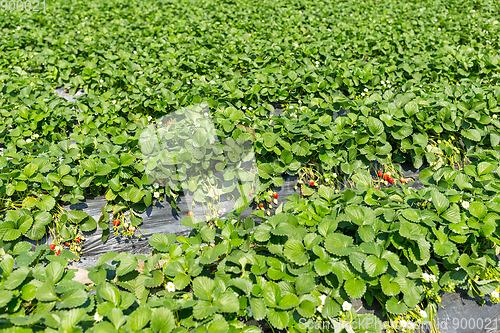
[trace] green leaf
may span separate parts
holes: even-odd
[[[374,277],[382,274],[386,271],[388,266],[388,262],[384,259],[380,259],[373,255],[370,255],[364,262],[364,267],[366,272],[372,277]]]
[[[74,329],[79,322],[84,319],[85,315],[86,314],[84,309],[82,308],[76,308],[65,312],[61,319],[60,324],[61,331],[70,332]]]
[[[366,285],[365,281],[359,278],[353,277],[355,278],[348,279],[344,284],[344,289],[349,296],[353,298],[359,299],[360,298],[365,294],[366,290]]]
[[[251,293],[253,285],[251,281],[247,279],[241,278],[234,278],[229,281],[229,285],[233,285],[245,293],[244,294],[248,296]]]
[[[313,316],[314,315],[316,311],[316,307],[318,306],[318,302],[317,298],[309,294],[306,294],[299,297],[299,305],[296,309],[299,314],[303,317],[309,318]],[[324,308],[323,311],[324,313]]]
[[[48,278],[49,277],[54,283],[60,282],[59,281],[62,277],[64,273],[64,266],[62,265],[58,262],[52,262],[47,265],[47,266],[45,270]]]
[[[394,314],[402,314],[406,313],[408,309],[406,305],[403,301],[399,301],[396,297],[391,297],[386,303],[386,309],[389,313]]]
[[[36,294],[36,298],[40,301],[50,302],[51,301],[56,301],[58,298],[55,289],[54,283],[49,279],[41,286],[37,289]]]
[[[441,193],[435,190],[431,192],[432,200],[432,202],[434,206],[438,212],[438,214],[442,214],[449,206],[449,202],[447,198]]]
[[[68,308],[72,308],[80,306],[83,304],[87,301],[88,296],[86,291],[82,289],[72,289],[60,295],[60,301],[56,302],[56,307],[57,309]]]
[[[164,276],[162,272],[158,270],[155,270],[151,272],[152,276],[151,278],[147,278],[144,282],[145,287],[152,288],[157,287],[162,284],[163,280],[164,280]]]
[[[400,293],[400,287],[398,283],[390,276],[390,275],[386,274],[380,278],[380,283],[383,293],[387,296],[395,296]]]
[[[316,283],[313,277],[307,274],[302,274],[304,275],[299,275],[295,281],[295,285],[297,294],[300,295],[309,293],[313,291],[316,285]]]
[[[93,217],[89,216],[88,217],[84,219],[80,225],[80,229],[85,232],[89,232],[95,230],[97,227],[97,223]]]
[[[301,241],[293,239],[289,239],[285,244],[284,254],[289,260],[298,265],[301,266],[305,265],[309,260],[309,256],[304,246]]]
[[[227,291],[221,294],[217,297],[215,302],[213,303],[215,304],[219,304],[220,306],[220,311],[225,312],[237,312],[239,309],[239,304],[238,297],[232,292]]]
[[[208,332],[219,333],[227,333],[229,330],[229,326],[227,322],[223,319],[215,319],[215,320],[209,323],[206,328]]]
[[[213,292],[215,288],[215,281],[209,278],[204,276],[199,276],[201,277],[196,277],[193,281],[193,289],[195,296],[202,300],[212,301],[213,297]]]
[[[289,316],[288,312],[286,311],[281,310],[269,309],[267,315],[268,319],[272,326],[278,329],[283,329],[288,326]]]
[[[384,126],[382,122],[378,119],[373,117],[369,117],[367,122],[368,128],[372,136],[379,136],[384,130]]]
[[[56,202],[54,198],[50,196],[46,195],[43,195],[41,199],[36,205],[36,206],[42,210],[47,211],[49,211],[53,209],[55,205]]]
[[[29,273],[29,271],[28,267],[24,266],[22,266],[11,273],[5,281],[4,285],[3,287],[8,290],[12,290],[17,288],[20,284],[24,282]]]
[[[176,324],[174,316],[172,312],[168,309],[164,307],[153,309],[153,313],[151,317],[151,327],[154,332],[167,333],[172,332],[176,328]]]
[[[327,235],[325,242],[325,246],[326,250],[335,255],[342,256],[348,256],[353,250],[352,246],[353,240],[351,237],[338,233],[332,233]]]
[[[113,308],[107,312],[106,315],[107,317],[113,325],[115,329],[119,329],[125,322],[126,318],[123,314],[122,310],[118,308]]]
[[[122,276],[128,273],[129,273],[137,268],[138,262],[136,257],[127,253],[123,253],[120,258],[119,261],[119,265],[117,266],[116,273],[117,276]]]
[[[119,291],[117,287],[107,282],[106,281],[99,289],[98,287],[98,292],[101,297],[106,300],[110,302],[116,306],[117,308],[120,304],[121,299]]]
[[[480,202],[479,202],[473,201],[475,202],[471,202],[469,207],[469,211],[471,214],[479,219],[482,219],[487,213],[487,209],[485,205]]]
[[[5,290],[0,293],[0,307],[3,308],[7,305],[14,296],[14,293],[11,291]]]
[[[107,252],[105,253],[101,256],[99,258],[96,265],[99,266],[100,266],[105,263],[114,259],[119,254],[115,252],[110,251],[112,252]]]
[[[149,241],[149,245],[161,252],[168,252],[170,245],[174,243],[176,239],[175,235],[171,234],[167,234],[155,233],[150,237]]]
[[[204,319],[211,316],[216,313],[216,312],[219,308],[215,305],[212,305],[212,303],[208,301],[198,301],[194,307],[193,308],[193,314],[196,319]]]
[[[274,282],[268,282],[264,287],[263,294],[265,302],[268,307],[277,307],[280,299],[281,299],[281,290],[279,286]]]
[[[264,300],[261,298],[250,298],[249,301],[251,309],[253,313],[253,317],[257,320],[261,320],[265,317],[267,313],[267,309]]]
[[[141,306],[138,308],[127,317],[127,321],[130,326],[133,330],[140,330],[144,328],[148,323],[150,320],[152,312],[151,309],[145,306]]]

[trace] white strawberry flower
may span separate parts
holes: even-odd
[[[173,282],[168,282],[166,286],[167,291],[171,292],[175,292],[175,286]]]
[[[148,116],[147,118],[149,122],[150,121],[152,120],[152,116]]]
[[[368,92],[368,89],[366,88],[363,89],[365,90],[363,91]]]
[[[495,298],[499,298],[500,296],[499,292],[495,290],[495,292],[494,290],[491,294],[491,297]]]
[[[324,305],[326,301],[327,296],[326,295],[323,295],[319,296],[319,297],[322,303],[320,304]]]
[[[430,275],[430,278],[431,282],[437,282],[437,279],[435,275]]]
[[[401,320],[400,323],[400,327],[402,328],[406,328],[407,326],[407,321],[405,320]]]
[[[155,198],[159,198],[160,197],[160,193],[156,191],[156,193],[155,191],[153,195]]]
[[[337,174],[335,173],[334,172],[332,176],[334,177],[332,178],[337,178]]]
[[[154,183],[153,186],[156,190],[157,189],[159,188],[159,184],[158,183]]]
[[[430,275],[427,273],[422,273],[422,278],[423,278],[425,282],[430,282]]]
[[[103,320],[103,317],[98,314],[98,313],[97,311],[94,315],[94,320],[97,322],[99,322]]]
[[[493,117],[493,119],[497,119],[497,115],[495,114],[491,117]]]
[[[462,207],[465,209],[469,209],[470,203],[467,201],[463,201],[462,203]]]
[[[344,301],[342,305],[343,310],[346,311],[350,311],[352,307],[352,304],[346,301]]]
[[[322,305],[321,305],[317,307],[317,311],[321,313],[322,313],[323,307]]]
[[[31,138],[30,138],[26,139],[27,144],[28,143],[31,143],[32,142]]]
[[[427,318],[427,312],[424,310],[420,310],[420,312],[419,312],[421,317],[426,318]]]
[[[408,322],[407,323],[407,328],[412,329],[410,330],[414,330],[416,328],[416,324],[410,321]]]

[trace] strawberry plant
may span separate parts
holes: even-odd
[[[45,12],[0,10],[0,280],[0,329],[63,331],[182,331],[253,332],[258,329],[243,324],[251,318],[267,321],[272,328],[301,332],[299,318],[353,322],[361,318],[352,308],[352,298],[380,304],[388,317],[398,321],[409,332],[415,322],[434,318],[441,291],[467,290],[470,296],[489,297],[497,303],[499,235],[498,185],[500,132],[499,39],[498,2],[488,0],[439,3],[424,1],[326,3],[308,0],[277,2],[108,1],[99,1],[48,2]],[[182,223],[194,229],[190,237],[155,235],[148,240],[153,249],[148,257],[108,252],[88,274],[94,285],[77,284],[66,262],[78,259],[86,245],[84,234],[101,228],[104,243],[110,234],[143,238],[141,212],[167,199],[176,210],[180,194],[189,200]],[[98,220],[79,210],[67,211],[64,207],[98,195],[108,200]],[[297,195],[285,198],[277,193],[285,184],[283,176],[297,176]],[[408,177],[402,167],[411,165],[420,171],[418,178]],[[247,207],[257,207],[251,218],[241,217]],[[81,96],[75,100],[62,99],[57,92]],[[32,248],[27,241],[48,242]],[[414,180],[423,183],[419,190],[412,188]],[[193,215],[199,206],[204,213]]]

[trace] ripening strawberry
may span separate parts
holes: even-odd
[[[385,173],[387,174],[383,174],[383,178],[384,180],[388,180],[389,178],[389,174]]]
[[[379,176],[377,177],[382,177],[383,174],[382,171],[378,171],[377,175]]]
[[[56,251],[55,253],[58,257],[60,255],[61,251]]]
[[[278,199],[278,193],[275,192],[273,195],[274,198],[277,199]]]
[[[53,250],[55,249],[56,245],[54,244],[50,244],[50,249]]]
[[[264,204],[262,203],[261,204],[260,202],[259,207],[261,210],[264,206]]]
[[[388,178],[389,183],[393,184],[394,183],[394,179],[391,177]]]
[[[78,237],[74,240],[78,243],[82,242],[81,241],[79,237]]]
[[[70,243],[69,242],[65,242],[66,247],[67,246],[70,246]]]
[[[405,183],[405,179],[401,178],[400,181],[400,182],[404,184]]]
[[[191,217],[195,216],[194,215],[194,213],[192,212],[188,212],[188,216]]]
[[[168,123],[167,121],[167,125],[171,125],[173,123],[169,121]]]
[[[113,222],[113,223],[114,226],[118,226],[120,224],[120,220],[119,219],[115,219]]]
[[[380,188],[377,186],[375,186],[374,189],[377,190]]]
[[[315,184],[315,182],[314,181],[310,181],[309,184],[310,186],[314,186]]]

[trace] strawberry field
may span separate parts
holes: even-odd
[[[433,332],[442,332],[436,323],[438,310],[444,295],[461,291],[487,307],[500,302],[500,55],[500,3],[488,0],[396,1],[274,1],[154,0],[46,1],[45,11],[27,10],[27,1],[0,2],[0,332],[296,332],[413,332],[424,323]],[[78,279],[76,266],[97,240],[105,253],[84,270],[86,279]],[[148,243],[147,253],[113,250],[112,241],[128,244]],[[96,199],[104,203],[96,216],[78,207]],[[352,304],[381,308],[382,317],[361,311]],[[160,221],[161,232],[148,232],[151,216]],[[176,221],[191,232],[183,234],[169,225]],[[168,217],[156,217],[159,207],[169,207]]]

